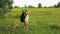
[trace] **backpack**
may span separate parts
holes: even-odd
[[[23,22],[25,21],[25,17],[24,14],[26,13],[22,13],[20,17],[20,21]]]

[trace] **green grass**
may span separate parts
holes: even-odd
[[[0,34],[60,34],[60,8],[27,8],[30,9],[31,13],[30,14],[29,24],[28,31],[23,30],[23,23],[20,22],[19,17],[21,13],[21,10],[23,9],[19,8],[15,8],[11,10],[12,11],[8,13],[4,16],[7,18],[3,19],[0,19]],[[14,27],[18,26],[18,28],[17,29]],[[9,26],[9,25],[13,25],[14,26]]]

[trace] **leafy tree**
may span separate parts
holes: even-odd
[[[54,5],[54,8],[57,8],[57,5]]]
[[[38,8],[42,8],[42,6],[40,2],[38,5]]]
[[[26,4],[24,7],[27,8]]]
[[[58,2],[57,7],[60,8],[60,2]]]
[[[15,6],[15,8],[20,8],[17,6]]]
[[[28,8],[36,8],[33,6],[29,5]]]
[[[45,5],[44,8],[47,8]]]
[[[11,10],[13,2],[13,0],[0,0],[0,18],[3,18],[5,14],[9,12]]]

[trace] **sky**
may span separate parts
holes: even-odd
[[[49,7],[47,6],[52,6],[58,3],[59,1],[60,3],[60,0],[13,0],[14,4],[13,2],[13,6],[25,7],[24,6],[26,5],[27,6],[31,5],[35,7],[38,7],[38,3],[41,3],[43,7],[45,6]]]

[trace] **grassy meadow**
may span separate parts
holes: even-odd
[[[28,31],[23,30],[23,23],[21,23],[19,19],[21,19],[19,17],[21,14],[21,10],[23,9],[19,8],[13,8],[10,13],[9,11],[8,13],[4,15],[5,19],[0,19],[0,34],[60,34],[60,8],[27,8],[31,11],[30,15],[29,24]]]

